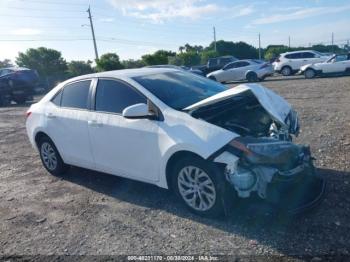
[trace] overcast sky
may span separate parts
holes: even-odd
[[[345,44],[350,38],[350,0],[334,0],[330,1],[322,0],[285,1],[281,0],[261,1],[227,0],[208,1],[204,0],[25,0],[0,0],[0,59],[8,58],[14,60],[20,50],[25,52],[26,48],[44,46],[59,50],[67,60],[94,60],[94,53],[90,27],[86,26],[89,22],[86,10],[90,4],[94,22],[99,53],[115,52],[123,59],[138,59],[141,55],[160,49],[164,49],[177,51],[179,46],[187,43],[207,46],[213,39],[213,26],[215,26],[218,40],[222,39],[232,41],[245,41],[258,47],[258,35],[260,31],[262,47],[271,44],[288,44],[288,36],[291,36],[291,46],[307,45],[318,43],[330,44],[332,31],[336,44]]]

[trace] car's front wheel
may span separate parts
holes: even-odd
[[[39,149],[40,157],[44,166],[47,170],[47,171],[53,175],[58,176],[63,174],[67,171],[68,167],[63,161],[56,147],[52,141],[48,137],[44,137],[42,138],[41,138],[38,144]]]
[[[310,79],[315,77],[316,75],[315,71],[313,69],[309,68],[310,69],[307,69],[304,73],[305,78]]]
[[[188,157],[179,161],[175,166],[173,172],[173,186],[178,196],[187,207],[193,212],[201,216],[216,217],[221,216],[224,211],[222,198],[223,194],[224,186],[223,174],[220,175],[216,168],[206,161],[198,157]]]
[[[259,80],[259,79],[256,73],[254,72],[249,72],[246,76],[247,81],[250,82],[258,82]]]
[[[17,97],[13,99],[15,100],[14,101],[19,105],[24,105],[25,104],[27,99],[25,98],[27,97]]]
[[[217,81],[216,77],[214,76],[209,76],[209,80],[210,79],[214,81]]]

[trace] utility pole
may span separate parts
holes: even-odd
[[[92,35],[94,47],[95,52],[95,56],[96,62],[99,58],[97,48],[96,40],[94,30],[92,18],[91,14],[90,5],[87,11],[89,15],[90,26],[91,28]]]
[[[216,40],[216,29],[214,25],[213,29],[214,39],[214,47],[215,53],[217,51]]]
[[[259,60],[261,60],[261,45],[260,32],[258,36],[259,40]]]
[[[332,44],[332,53],[334,53],[334,34],[332,31],[332,42],[331,40]]]
[[[288,46],[290,50],[290,35],[288,38]]]

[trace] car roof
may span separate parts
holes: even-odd
[[[80,80],[97,77],[112,78],[130,78],[140,76],[150,75],[155,74],[169,72],[175,72],[182,71],[182,70],[171,68],[157,68],[143,67],[145,68],[132,69],[128,69],[109,71],[103,72],[84,75],[72,78],[64,82],[68,82]]]
[[[304,52],[315,52],[315,50],[300,50],[298,51],[294,51],[282,53],[281,55],[290,54]]]
[[[227,65],[239,62],[254,62],[254,59],[243,59],[241,60],[236,60],[229,63]]]
[[[0,70],[8,69],[9,70],[31,70],[29,68],[21,67],[8,67],[4,68],[0,68]]]

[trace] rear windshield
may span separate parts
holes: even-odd
[[[167,72],[143,76],[132,77],[133,79],[153,94],[163,102],[174,109],[181,110],[193,104],[218,93],[227,90],[225,86],[216,82],[200,76],[182,71],[178,71],[174,72]]]

